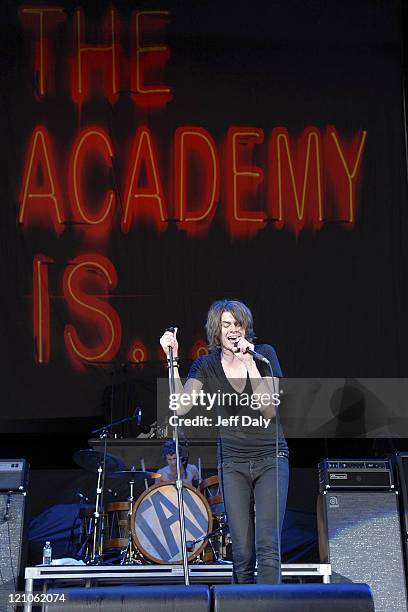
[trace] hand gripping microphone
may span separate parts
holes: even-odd
[[[269,363],[268,359],[261,354],[255,351],[248,347],[247,347],[244,353],[248,353],[249,354],[255,359],[269,365]],[[238,342],[237,342],[233,344],[237,349],[238,343]]]

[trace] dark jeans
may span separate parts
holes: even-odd
[[[286,504],[289,475],[288,460],[286,456],[278,456],[278,471],[276,467],[276,457],[269,457],[243,462],[225,460],[219,471],[223,490],[224,501],[232,543],[234,567],[234,582],[243,583],[254,583],[255,558],[258,562],[257,573],[257,583],[280,583],[280,554],[279,544]],[[279,510],[279,538],[277,530],[277,514],[276,483],[277,470],[278,474]]]

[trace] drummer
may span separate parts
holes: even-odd
[[[176,456],[176,451],[175,442],[172,440],[167,440],[162,446],[162,450],[163,458],[167,461],[167,465],[158,470],[161,476],[156,482],[161,483],[159,482],[173,481],[177,479]],[[197,466],[188,463],[188,450],[185,445],[180,444],[179,448],[180,460],[180,470],[183,483],[197,487],[199,482],[199,474]]]

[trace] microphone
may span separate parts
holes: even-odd
[[[248,347],[247,347],[244,353],[248,353],[249,354],[255,359],[269,365],[269,360],[261,354]],[[238,342],[234,343],[235,348],[236,347],[238,346]]]
[[[172,346],[168,346],[168,358],[173,359],[173,350]],[[168,331],[174,334],[177,329],[178,329],[176,325],[175,327],[174,325],[167,328],[166,331]]]

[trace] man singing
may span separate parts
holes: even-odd
[[[289,473],[287,444],[280,426],[277,427],[276,407],[279,403],[279,377],[283,376],[275,351],[271,345],[254,345],[253,317],[248,307],[238,300],[220,300],[213,303],[208,312],[206,326],[209,354],[196,359],[190,369],[184,389],[178,371],[178,350],[177,333],[166,331],[160,339],[160,343],[167,356],[171,346],[175,360],[175,389],[177,394],[185,394],[183,403],[175,410],[178,416],[186,414],[194,404],[185,401],[185,397],[204,390],[207,396],[221,398],[214,406],[218,417],[229,426],[220,427],[218,442],[218,465],[228,523],[233,545],[234,583],[253,583],[256,558],[258,562],[257,583],[280,583],[280,539],[286,503]],[[254,414],[262,419],[243,419]],[[255,359],[248,350],[256,351]],[[230,419],[237,414],[239,419]]]

